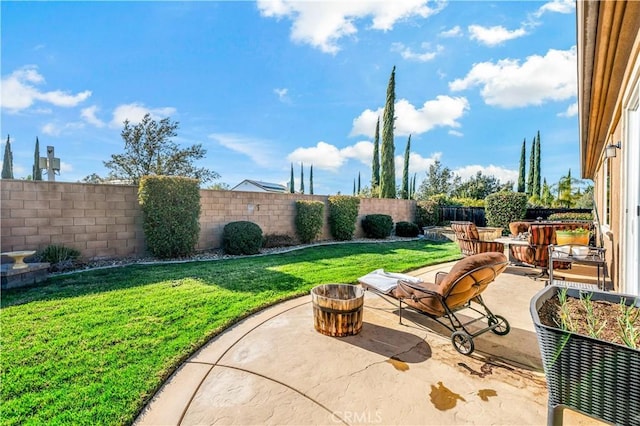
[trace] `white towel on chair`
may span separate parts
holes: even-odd
[[[413,283],[419,283],[423,281],[416,277],[405,274],[386,272],[382,269],[378,269],[369,273],[366,275],[359,278],[358,280],[362,283],[374,288],[383,293],[388,293],[397,287],[398,280],[401,280]]]

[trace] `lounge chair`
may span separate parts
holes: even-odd
[[[469,256],[457,262],[448,273],[440,272],[436,275],[435,283],[421,282],[415,278],[408,279],[398,278],[396,274],[390,274],[386,286],[380,284],[380,273],[377,271],[359,278],[362,287],[398,300],[400,323],[402,323],[402,311],[408,307],[435,320],[452,332],[451,336],[452,344],[458,352],[467,356],[476,348],[472,339],[490,330],[497,335],[506,335],[510,330],[510,325],[504,317],[492,313],[483,301],[481,294],[495,278],[507,268],[508,260],[503,253],[490,252]],[[455,314],[462,309],[468,309],[479,315],[464,322]],[[467,326],[482,321],[486,323],[479,330],[473,331]]]

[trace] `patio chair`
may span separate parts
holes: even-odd
[[[492,252],[504,253],[504,244],[499,242],[491,241],[482,241],[477,228],[473,222],[461,222],[455,221],[451,223],[451,227],[455,234],[459,246],[463,255],[467,256],[481,253]]]
[[[360,278],[360,282],[365,289],[369,289],[396,299],[399,303],[399,319],[401,324],[403,309],[407,308],[433,319],[451,331],[451,340],[455,350],[467,356],[475,350],[474,338],[488,331],[504,336],[510,332],[510,325],[504,317],[493,314],[485,304],[481,294],[496,277],[505,270],[508,264],[506,256],[502,253],[489,252],[469,256],[457,262],[448,273],[440,272],[436,275],[435,283],[428,283],[411,280],[396,279],[397,285],[378,290],[373,282],[366,276]],[[473,317],[464,321],[457,313],[463,309],[467,315],[472,313]],[[481,322],[481,328],[474,331],[468,326]]]
[[[549,254],[548,249],[549,245],[556,244],[555,230],[560,229],[564,229],[566,225],[554,224],[534,224],[529,225],[529,230],[528,245],[510,245],[509,248],[511,257],[519,262],[532,266],[535,268],[541,268],[541,273],[526,274],[533,279],[548,278],[548,272]],[[554,261],[554,268],[561,269],[568,269],[571,265],[566,262],[562,262]]]

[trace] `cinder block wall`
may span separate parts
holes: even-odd
[[[2,252],[20,250],[37,250],[52,244],[59,244],[79,249],[85,258],[115,258],[144,256],[146,252],[144,234],[142,228],[142,214],[138,203],[136,186],[12,180],[0,180],[1,222],[0,246]],[[197,249],[202,250],[220,247],[223,229],[226,224],[233,221],[246,220],[257,223],[265,234],[280,234],[295,235],[295,201],[300,199],[321,201],[325,203],[326,220],[328,216],[327,196],[312,195],[202,190],[201,197],[200,236]],[[413,221],[415,216],[415,202],[404,200],[370,199],[361,199],[356,237],[364,235],[359,220],[367,214],[379,213],[392,215],[394,221]],[[320,240],[331,239],[327,219]]]

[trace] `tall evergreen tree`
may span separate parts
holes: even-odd
[[[529,162],[529,168],[527,178],[526,191],[527,197],[531,197],[533,194],[534,171],[535,167],[535,138],[534,136],[531,148]]]
[[[300,170],[301,174],[300,193],[303,194],[304,194],[305,189],[304,186],[304,178],[303,163],[301,163],[301,167]]]
[[[360,194],[361,192],[361,174],[359,171],[358,175],[357,188],[357,194]]]
[[[294,176],[293,164],[291,163],[290,182],[290,193],[295,193]]]
[[[395,149],[394,143],[395,95],[395,66],[394,66],[388,83],[385,107],[383,117],[383,128],[381,148],[381,166],[380,189],[380,198],[396,198],[395,169],[394,159]]]
[[[409,176],[409,167],[410,151],[411,135],[409,135],[404,155],[404,160],[402,181],[401,192],[401,199],[410,199]]]
[[[315,194],[314,193],[313,184],[313,165],[311,165],[310,168],[310,175],[309,190],[311,195]]]
[[[353,190],[352,195],[355,196],[356,194],[356,180],[354,177],[353,184]]]
[[[412,199],[415,197],[416,189],[416,185],[417,173],[414,173],[413,179],[412,179],[410,199]]]
[[[540,144],[540,133],[538,130],[537,137],[535,143],[535,158],[534,165],[535,163],[534,174],[533,191],[533,195],[541,196],[541,166],[540,153],[541,149]]]
[[[13,170],[13,159],[9,134],[5,146],[1,176],[2,179],[14,179]]]
[[[373,151],[372,168],[372,174],[371,183],[372,189],[379,187],[380,183],[380,164],[379,141],[379,136],[380,118],[378,117],[375,130],[374,143]]]
[[[526,157],[526,137],[523,141],[521,151],[519,166],[519,174],[517,188],[517,192],[525,193],[525,186],[525,171],[526,165],[525,167]]]
[[[32,177],[34,181],[41,181],[42,179],[42,170],[40,169],[39,162],[40,156],[39,145],[39,141],[37,136],[36,140],[34,156],[34,162],[33,166]]]
[[[553,195],[551,194],[551,190],[546,180],[546,178],[544,178],[542,188],[541,199],[541,203],[546,207],[551,207],[551,206],[553,202]]]

